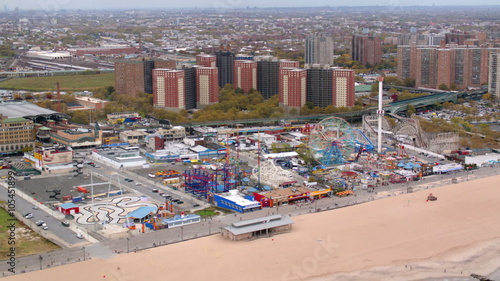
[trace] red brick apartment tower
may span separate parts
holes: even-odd
[[[397,73],[398,79],[403,80],[409,78],[415,79],[416,75],[416,69],[417,45],[413,43],[410,45],[406,45],[398,46],[397,57],[398,64],[397,65]]]
[[[144,92],[145,87],[144,70],[144,64],[141,62],[115,62],[115,88],[118,94],[130,96],[136,96],[140,92]]]
[[[279,62],[279,68],[285,68],[283,67],[294,68],[299,68],[299,63],[298,61],[294,61],[285,59],[280,59]]]
[[[348,69],[337,69],[333,68],[332,71],[332,104],[336,107],[347,107],[354,106],[355,100],[355,71]]]
[[[169,110],[178,111],[186,107],[186,100],[185,72],[182,70],[160,69],[153,69],[153,105],[156,107],[161,107]]]
[[[279,95],[279,101],[281,106],[290,107],[300,108],[306,103],[307,85],[307,71],[304,69],[296,68],[284,67],[279,69],[278,85],[279,89],[278,93]]]
[[[196,64],[201,66],[208,67],[216,67],[216,56],[214,55],[204,54],[200,54],[196,56]]]
[[[437,61],[438,59],[438,53],[437,48],[433,47],[428,47],[424,48],[418,48],[417,50],[415,67],[416,71],[415,83],[416,87],[433,88],[437,88],[436,84],[438,73]],[[449,64],[445,67],[449,68]],[[445,72],[449,73],[449,69]],[[445,69],[444,65],[442,68]]]
[[[199,108],[203,107],[207,105],[217,103],[219,95],[218,78],[218,67],[196,67],[196,74],[196,107]]]
[[[431,88],[438,88],[442,84],[447,85],[445,86],[450,87],[452,80],[451,81],[452,75],[452,56],[453,58],[452,51],[446,48],[444,49],[437,49],[437,66],[436,64],[437,71],[435,85]]]
[[[243,92],[248,93],[251,88],[257,89],[257,62],[248,60],[234,60],[234,87],[239,88],[243,90]]]
[[[371,36],[363,35],[355,35],[352,39],[352,59],[359,61],[364,65],[370,64],[372,66],[381,61],[382,52],[381,45],[381,41],[380,37]]]

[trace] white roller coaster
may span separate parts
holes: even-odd
[[[273,188],[278,188],[281,183],[286,182],[293,181],[295,177],[294,172],[290,170],[286,170],[278,166],[276,166],[273,160],[267,160],[262,162],[260,166],[260,182],[268,185]],[[253,172],[251,177],[257,181],[259,180],[259,167],[257,166],[253,168]]]

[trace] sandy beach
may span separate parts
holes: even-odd
[[[500,268],[500,176],[494,176],[374,201],[367,203],[331,211],[293,217],[295,223],[291,232],[284,234],[252,241],[233,242],[216,235],[134,253],[120,255],[108,260],[92,260],[4,278],[8,280],[61,280],[69,278],[73,281],[104,280],[130,281],[141,280],[339,280],[425,280],[442,277],[466,277],[473,273],[486,275]],[[437,197],[438,201],[426,202],[427,195],[431,192]]]

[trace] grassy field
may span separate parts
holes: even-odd
[[[15,253],[17,257],[30,255],[50,251],[60,247],[42,237],[26,226],[21,222],[17,220],[13,221],[6,220],[12,217],[2,208],[0,208],[0,260],[6,260],[10,251],[10,247],[15,247],[16,249]],[[15,240],[16,245],[8,245],[9,232],[7,227],[11,222],[15,222],[16,230]]]
[[[56,91],[56,82],[60,82],[60,87],[62,91],[78,91],[91,90],[102,87],[114,86],[114,73],[106,73],[102,74],[76,75],[40,77],[14,78],[0,82],[0,89],[20,90],[37,91]]]

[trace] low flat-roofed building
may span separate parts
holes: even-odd
[[[107,121],[112,124],[122,123],[128,118],[136,118],[140,117],[139,113],[135,112],[116,112],[108,114],[107,115]]]
[[[222,228],[221,234],[224,238],[229,239],[234,241],[255,239],[261,237],[269,237],[274,235],[291,231],[292,227],[293,221],[290,217],[281,215],[273,215],[260,218],[252,219],[233,223],[229,226]]]
[[[114,147],[111,147],[103,149],[94,149],[92,152],[92,158],[106,163],[113,166],[117,168],[126,167],[134,167],[141,166],[147,162],[145,157],[140,156],[140,152],[138,148]]]
[[[201,222],[201,216],[196,214],[188,214],[186,215],[177,215],[172,218],[166,219],[162,221],[164,225],[165,225],[169,228],[179,227],[182,226]]]
[[[99,110],[104,109],[105,105],[110,102],[109,101],[103,100],[97,98],[87,97],[76,97],[76,99],[77,103],[82,105],[86,110]]]
[[[214,196],[214,200],[217,206],[220,207],[233,210],[242,213],[257,210],[261,208],[260,202],[247,199],[241,194],[236,190],[230,190],[226,193],[216,194]]]
[[[179,141],[183,140],[186,136],[186,131],[184,127],[182,126],[174,126],[170,128],[159,128],[156,132],[156,134],[161,135],[165,142],[178,141]]]
[[[63,145],[73,147],[86,147],[97,146],[102,144],[102,132],[98,126],[92,129],[88,128],[76,128],[72,129],[58,130],[54,133],[50,133],[51,140]]]
[[[259,193],[254,193],[255,200],[261,202],[262,207],[268,207],[279,206],[285,204],[292,203],[298,201],[304,201],[309,199],[311,190],[307,189],[307,188],[295,186],[295,187],[286,188],[273,190],[267,192]]]
[[[135,130],[130,130],[128,131],[124,131],[119,133],[120,139],[120,141],[129,143],[130,144],[139,144],[145,142],[145,139],[148,134],[147,132]]]

